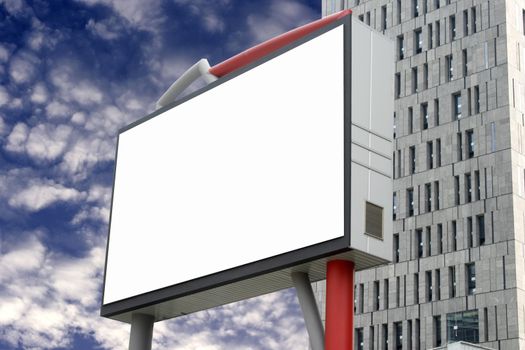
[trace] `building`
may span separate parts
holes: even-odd
[[[524,264],[525,220],[525,0],[322,0],[323,16],[350,7],[358,18],[396,41],[394,153],[394,212],[394,264],[356,273],[355,304],[355,349],[421,349],[438,348],[450,342],[465,341],[494,349],[525,349],[525,268]],[[320,283],[314,286],[322,301],[324,285]]]

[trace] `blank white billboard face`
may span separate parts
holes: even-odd
[[[159,115],[121,133],[119,139],[103,304],[107,304],[344,236],[344,54],[343,26],[339,26],[236,77],[212,88]]]

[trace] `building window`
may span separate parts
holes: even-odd
[[[358,16],[358,19],[362,22],[364,22],[364,15],[362,14]]]
[[[441,37],[440,26],[440,22],[438,21],[435,22],[436,40],[436,47],[441,45]]]
[[[389,308],[389,281],[388,279],[384,279],[384,294],[383,292],[384,298],[384,303],[383,307],[385,310]]]
[[[415,146],[411,146],[409,149],[409,159],[410,165],[409,163],[410,170],[410,174],[414,174],[416,171],[416,155]]]
[[[404,41],[404,37],[403,35],[399,35],[397,38],[398,54],[398,59],[400,60],[404,59],[405,53]]]
[[[462,73],[464,77],[468,75],[468,62],[467,49],[463,49],[462,52]]]
[[[359,350],[364,350],[364,343],[363,328],[357,328],[356,331],[356,349]]]
[[[425,183],[425,210],[427,213],[431,211],[432,209],[432,202],[431,187],[431,183],[427,183],[426,185]]]
[[[373,325],[369,327],[369,350],[374,350],[375,334],[375,328]]]
[[[379,281],[374,281],[374,303],[374,311],[375,311],[379,310],[380,306],[380,292]]]
[[[451,15],[450,17],[449,15],[450,37],[450,41],[452,41],[456,39],[456,22],[455,15]]]
[[[382,327],[382,335],[383,339],[382,344],[383,342],[383,348],[381,349],[387,350],[388,348],[388,342],[389,344],[388,335],[388,324],[383,324]]]
[[[469,158],[473,158],[474,156],[474,134],[472,129],[466,131],[467,152],[467,157]]]
[[[424,89],[428,89],[428,84],[429,76],[428,69],[428,65],[429,64],[425,63],[423,65],[423,87]]]
[[[457,249],[457,223],[454,219],[451,223],[451,233],[452,237],[451,241],[452,245],[452,251],[456,251]]]
[[[393,247],[394,263],[396,263],[400,261],[399,259],[400,257],[399,238],[399,233],[398,235],[397,233],[393,235]]]
[[[396,307],[400,307],[400,278],[398,275],[396,278]]]
[[[413,17],[418,17],[419,15],[419,7],[418,0],[412,0],[412,7]]]
[[[371,14],[372,13],[368,12],[366,14],[366,24],[369,25],[370,25],[371,21]]]
[[[449,55],[445,56],[445,66],[446,80],[447,82],[453,80],[453,57],[452,55]]]
[[[433,26],[431,22],[429,25],[428,23],[428,49],[432,49],[433,47],[433,34],[434,36],[433,30]]]
[[[450,268],[449,266],[449,294],[450,298],[454,298],[456,295],[456,287],[457,289],[456,282],[456,275],[455,266],[451,266]]]
[[[400,97],[401,91],[401,77],[400,73],[396,73],[395,76],[395,97],[398,98]]]
[[[419,304],[419,275],[420,274],[416,273],[414,275],[414,302],[415,304]]]
[[[474,239],[473,224],[472,217],[468,217],[467,220],[467,243],[469,248],[472,248],[474,244]]]
[[[427,226],[425,231],[426,235],[426,256],[431,256],[432,248],[431,231],[431,227],[429,226]]]
[[[423,236],[422,229],[416,229],[415,234],[416,232],[416,242],[417,246],[418,258],[422,258],[423,256],[424,249],[423,242]]]
[[[472,192],[471,179],[471,175],[470,173],[466,173],[465,176],[465,188],[466,202],[469,203],[472,201]]]
[[[495,122],[491,122],[490,126],[491,128],[491,152],[495,152],[496,150],[496,133]]]
[[[422,105],[421,103],[421,114],[422,128],[423,130],[428,129],[429,125],[429,118],[428,109],[428,105],[427,103],[423,103]]]
[[[397,197],[397,193],[395,191],[393,194],[393,220],[396,220],[397,216],[397,201],[398,201]]]
[[[423,49],[423,41],[422,30],[423,29],[419,28],[415,30],[414,31],[414,42],[415,54],[417,54],[422,53]]]
[[[415,67],[413,68],[412,69],[412,93],[416,93],[418,90],[418,69],[419,68]]]
[[[480,173],[477,169],[474,173],[475,177],[474,176],[475,185],[474,183],[475,193],[475,200],[480,200],[481,198],[481,190],[480,177]]]
[[[438,254],[442,254],[443,252],[443,244],[443,228],[442,224],[438,224],[437,227],[437,241],[438,245],[437,250],[438,248]]]
[[[434,194],[435,192],[434,199],[434,208],[435,210],[439,210],[440,208],[440,188],[439,181],[435,181],[434,184]]]
[[[452,342],[464,341],[472,343],[479,343],[479,329],[478,310],[467,311],[447,314],[447,341],[451,343]]]
[[[454,203],[455,205],[459,205],[460,203],[460,185],[459,176],[457,175],[455,176],[454,177]]]
[[[436,286],[435,290],[436,296],[436,300],[440,300],[441,298],[440,292],[441,290],[441,284],[440,269],[436,269],[435,271],[436,281]]]
[[[361,313],[365,312],[364,311],[364,284],[360,283],[359,286],[358,293],[359,293],[358,297],[359,301],[359,307],[358,311]]]
[[[394,349],[397,350],[402,350],[402,342],[403,338],[402,333],[402,322],[395,322],[394,325],[395,336],[395,340]]]
[[[415,342],[416,350],[419,350],[420,348],[420,340],[421,328],[421,324],[420,319],[416,319],[415,322]]]
[[[408,107],[408,128],[409,134],[413,133],[414,119],[413,115],[413,111],[412,107]]]
[[[434,99],[434,108],[435,124],[437,127],[440,123],[439,108],[439,99]]]
[[[457,133],[457,157],[458,161],[464,160],[463,159],[463,140],[462,135],[461,133]]]
[[[434,0],[434,5],[435,9],[439,9],[440,7],[440,0]]]
[[[407,189],[407,193],[408,215],[410,217],[414,215],[414,197],[413,188],[409,189]]]
[[[381,7],[381,30],[385,30],[387,27],[387,9],[386,5],[385,5]]]
[[[439,316],[435,316],[433,317],[434,329],[434,346],[437,347],[441,346],[442,345],[441,330],[441,317]]]
[[[426,300],[427,302],[431,302],[432,300],[432,291],[433,293],[432,287],[433,289],[432,282],[432,271],[426,271],[425,275],[426,277],[426,282],[425,280],[426,286]]]
[[[427,144],[427,169],[432,169],[433,167],[434,154],[433,151],[433,143],[432,141],[428,141]]]
[[[397,0],[397,4],[396,8],[397,14],[396,12],[397,22],[399,24],[401,24],[401,12],[402,8],[401,4],[401,0]]]
[[[475,114],[479,114],[480,112],[480,97],[479,86],[475,86],[474,89],[474,112]]]
[[[436,167],[440,167],[441,165],[441,141],[440,139],[436,139]]]
[[[476,291],[476,280],[475,263],[468,263],[470,264],[466,264],[467,291],[468,295],[473,295]]]
[[[460,119],[462,115],[461,114],[462,110],[461,97],[461,93],[459,92],[452,94],[453,113],[455,119]]]
[[[463,31],[464,36],[467,36],[468,34],[469,29],[468,16],[468,10],[464,10],[463,13]]]
[[[484,245],[485,243],[485,225],[484,216],[483,214],[476,216],[478,236],[479,241],[479,245]]]
[[[477,31],[477,18],[476,7],[472,7],[471,9],[472,27],[471,31],[472,33],[476,33]]]

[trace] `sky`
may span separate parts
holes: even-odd
[[[112,186],[116,137],[120,128],[154,111],[155,102],[176,78],[200,58],[207,58],[213,65],[264,40],[320,17],[321,0],[69,0],[0,0],[0,349],[128,349],[129,325],[99,317],[101,293]],[[308,339],[294,290],[279,292],[155,324],[153,349],[308,349]]]

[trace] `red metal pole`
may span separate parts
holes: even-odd
[[[353,349],[353,341],[354,293],[354,274],[355,266],[353,262],[344,260],[335,260],[327,262],[326,297],[326,316],[325,339],[325,350],[349,350]]]

